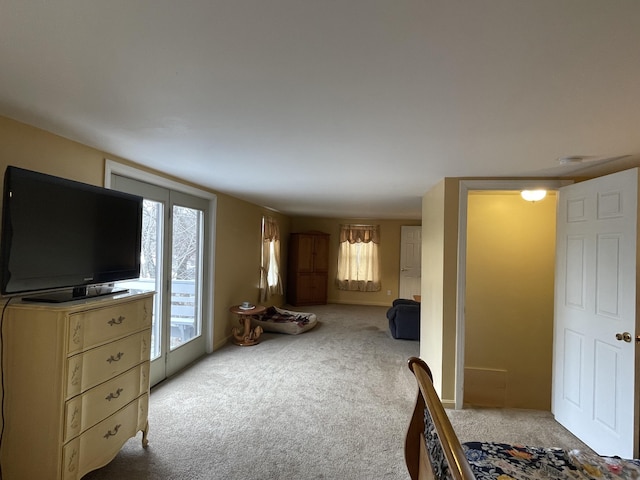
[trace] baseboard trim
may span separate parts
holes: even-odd
[[[213,345],[213,351],[217,350],[222,347],[226,345],[231,339],[231,335],[229,335],[225,337],[220,341],[216,342]]]

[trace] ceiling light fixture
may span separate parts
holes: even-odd
[[[542,200],[546,195],[546,190],[539,189],[535,190],[525,190],[521,191],[521,195],[523,199],[527,201],[534,202]]]
[[[560,165],[566,165],[582,163],[585,159],[587,157],[580,155],[571,155],[573,156],[568,156],[559,158],[558,161]]]

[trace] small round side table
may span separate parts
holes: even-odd
[[[236,327],[232,328],[233,340],[235,344],[242,346],[253,346],[260,342],[258,340],[263,331],[262,327],[251,328],[251,317],[255,315],[260,315],[266,311],[266,307],[257,305],[250,309],[244,309],[239,305],[230,306],[230,312],[238,315],[238,319],[243,329]]]

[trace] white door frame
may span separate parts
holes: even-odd
[[[212,193],[141,170],[106,158],[105,163],[105,188],[111,188],[111,175],[116,174],[169,189],[206,199],[209,203],[209,216],[208,220],[210,240],[208,245],[209,267],[207,280],[210,292],[215,292],[215,262],[216,218],[217,196]],[[207,354],[213,352],[214,346],[213,331],[214,303],[215,299],[213,294],[210,299],[205,303],[206,307],[203,313],[203,321],[202,326],[205,339],[205,350]]]
[[[461,409],[463,405],[464,368],[465,326],[466,271],[467,241],[467,216],[469,191],[476,190],[499,191],[518,191],[526,189],[537,189],[556,190],[562,186],[573,183],[573,181],[567,180],[539,179],[516,179],[492,180],[459,180],[458,238],[456,309],[456,348],[455,371],[455,409]]]

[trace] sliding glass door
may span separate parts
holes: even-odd
[[[203,313],[206,309],[207,299],[203,297],[207,276],[207,236],[208,200],[117,175],[111,175],[111,188],[143,196],[144,200],[140,278],[119,284],[130,289],[152,290],[156,292],[153,314],[151,384],[155,384],[179,370],[204,354],[206,349],[205,334],[206,326],[203,322]]]
[[[178,192],[171,192],[170,202],[171,254],[168,264],[169,269],[167,287],[170,300],[167,304],[169,323],[169,336],[166,369],[169,376],[201,355],[205,353],[205,343],[202,318],[204,299],[202,294],[205,275],[204,270],[205,220],[208,203],[204,200]]]

